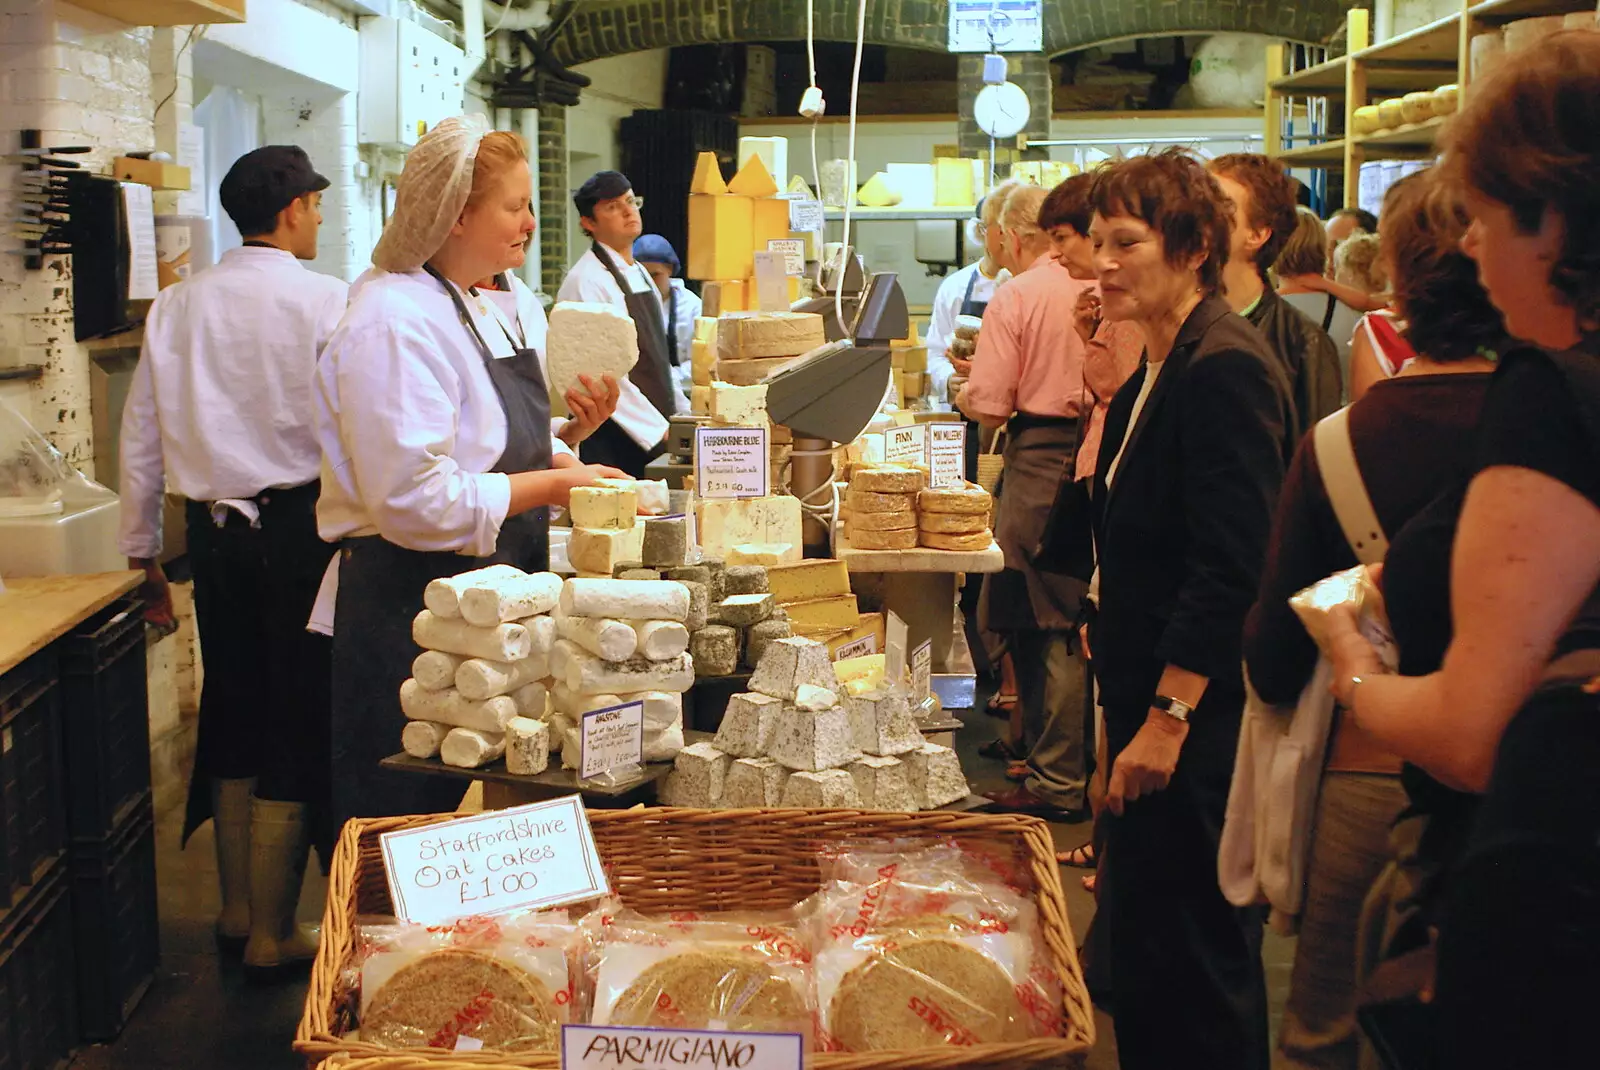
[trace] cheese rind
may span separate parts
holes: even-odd
[[[694,671],[702,676],[724,676],[732,674],[738,668],[740,637],[738,629],[720,624],[709,624],[692,633],[690,643]]]
[[[658,729],[645,729],[642,734],[641,745],[641,759],[647,762],[659,762],[672,759],[684,748],[685,742],[683,727],[681,722],[675,722]]]
[[[623,662],[612,662],[601,659],[574,645],[568,644],[561,672],[569,689],[584,694],[613,693],[620,694],[645,690],[686,691],[694,684],[694,664],[689,654],[682,654],[675,658],[654,662],[637,655]]]
[[[458,599],[461,592],[475,582],[496,577],[514,577],[523,575],[522,571],[508,564],[496,564],[449,577],[429,581],[424,592],[424,603],[426,608],[442,619],[454,619],[460,616]]]
[[[686,516],[652,516],[645,520],[641,551],[642,561],[647,567],[660,568],[677,566],[685,563],[689,547],[689,535]]]
[[[546,720],[550,712],[548,689],[542,680],[526,684],[510,694],[515,704],[520,717],[537,720]]]
[[[431,692],[421,689],[413,678],[402,683],[400,691],[401,710],[408,719],[426,721],[492,732],[502,732],[505,724],[518,714],[514,700],[507,696],[500,696],[481,702],[467,700],[454,690]]]
[[[766,757],[742,757],[734,760],[726,771],[722,805],[731,808],[772,808],[781,805],[785,783],[791,774],[789,770],[773,759]]]
[[[632,621],[632,627],[637,636],[637,651],[652,661],[660,661],[675,658],[683,653],[688,647],[690,637],[687,629],[683,623],[672,621]]]
[[[444,764],[460,768],[477,768],[500,757],[506,749],[505,732],[492,733],[459,727],[451,730],[440,744],[440,757]]]
[[[852,513],[847,522],[851,530],[865,532],[900,530],[915,530],[918,526],[918,514],[908,509],[889,512],[864,512]]]
[[[917,523],[924,533],[959,534],[977,534],[987,530],[988,520],[987,515],[981,514],[922,513]]]
[[[572,488],[569,509],[573,528],[630,530],[637,522],[638,504],[637,495],[632,488],[625,488],[593,486]]]
[[[540,655],[508,663],[475,658],[463,660],[457,668],[453,682],[464,698],[473,701],[481,701],[515,691],[548,675],[548,655]]]
[[[607,579],[569,579],[564,586],[559,605],[565,613],[578,616],[611,617],[621,619],[684,620],[687,615],[689,595],[683,585],[668,581],[627,581]]]
[[[637,330],[626,312],[614,305],[594,302],[558,302],[550,312],[546,346],[546,364],[549,389],[553,397],[562,397],[573,387],[584,390],[578,376],[587,374],[594,382],[607,373],[623,380],[638,361]]]
[[[785,705],[774,726],[767,754],[790,769],[808,771],[838,768],[859,757],[859,752],[851,742],[847,715],[843,707],[836,706],[820,711],[809,711]]]
[[[921,748],[907,753],[904,758],[912,788],[922,809],[934,809],[965,798],[970,790],[954,751],[949,748],[925,742]]]
[[[782,802],[783,807],[811,808],[860,808],[862,803],[853,778],[848,771],[841,769],[829,769],[817,772],[795,772],[786,779]]]
[[[467,659],[463,656],[437,651],[427,650],[418,655],[412,666],[412,675],[423,689],[431,691],[445,690],[455,685],[455,675],[458,668]]]
[[[780,605],[848,595],[851,591],[848,569],[844,561],[835,559],[815,559],[769,568],[767,574],[768,586]]]
[[[718,320],[717,343],[719,359],[732,361],[765,358],[794,357],[823,345],[827,342],[822,315],[815,313],[783,312],[745,312],[724,314]]]
[[[507,772],[517,775],[536,775],[548,769],[550,752],[550,726],[542,721],[519,717],[508,723],[505,735],[505,755]]]
[[[869,755],[890,756],[904,754],[920,748],[924,740],[912,716],[906,697],[895,689],[875,689],[864,694],[851,696],[846,699],[849,712],[852,743],[860,750]]]
[[[451,730],[451,726],[439,723],[417,720],[407,721],[402,733],[402,748],[409,756],[420,759],[426,759],[434,757],[438,754],[440,745]]]
[[[637,632],[628,623],[614,618],[582,617],[558,612],[555,621],[557,629],[562,638],[576,644],[590,653],[607,661],[622,661],[633,656],[637,648]]]
[[[699,742],[683,748],[675,758],[673,777],[678,778],[678,788],[683,790],[683,797],[704,801],[688,802],[675,802],[668,805],[696,805],[704,807],[716,806],[722,797],[726,774],[732,759],[709,742]]]
[[[824,646],[809,639],[796,637],[774,640],[769,643],[750,681],[750,690],[793,702],[799,685],[806,684],[827,690],[835,690],[837,678]]]
[[[857,490],[853,484],[847,494],[847,504],[852,513],[879,512],[904,512],[915,508],[917,499],[915,494],[897,493],[883,493]]]
[[[852,491],[901,494],[914,493],[923,489],[924,475],[921,469],[897,465],[858,470],[851,479],[850,486]]]
[[[459,606],[462,618],[474,626],[491,627],[500,623],[519,620],[545,613],[555,606],[563,580],[554,573],[542,572],[473,583],[459,594]]]
[[[856,597],[852,594],[838,596],[810,601],[786,604],[785,609],[792,627],[799,634],[810,632],[835,632],[848,630],[859,625],[859,609]]]
[[[732,694],[713,742],[718,749],[738,757],[757,757],[765,754],[769,746],[773,730],[784,704],[782,699],[753,692]]]
[[[869,755],[851,763],[847,768],[854,781],[863,806],[868,809],[897,812],[914,812],[920,808],[917,797],[910,784],[908,772],[903,762],[896,758]]]
[[[428,610],[423,610],[413,619],[412,634],[414,642],[426,649],[505,662],[519,661],[531,655],[533,640],[528,628],[516,623],[504,623],[491,628],[474,627],[459,619],[453,620],[440,618]]]
[[[769,643],[777,639],[791,638],[794,633],[788,620],[769,619],[751,626],[746,632],[745,643],[744,663],[746,667],[753,669],[757,666]]]
[[[987,550],[994,540],[992,534],[985,529],[978,533],[970,534],[944,534],[925,530],[920,533],[919,544],[928,548],[947,551],[978,551]]]
[[[641,701],[643,705],[643,725],[646,730],[658,731],[682,720],[682,694],[677,692],[657,691],[649,691],[619,696],[624,702]]]
[[[918,531],[914,529],[886,531],[851,531],[849,538],[852,548],[863,550],[889,550],[912,549],[918,545]]]
[[[917,496],[916,506],[920,511],[930,513],[987,514],[992,506],[992,498],[984,489],[975,485],[969,485],[963,488],[953,487],[921,490]]]

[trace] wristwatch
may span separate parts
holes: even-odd
[[[1157,695],[1150,704],[1150,708],[1161,712],[1183,723],[1188,723],[1193,707],[1181,700],[1169,696]]]

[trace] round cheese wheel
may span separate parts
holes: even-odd
[[[918,497],[914,494],[881,493],[858,490],[852,487],[847,496],[847,503],[852,513],[879,512],[894,512],[914,509]]]
[[[920,542],[922,546],[933,549],[953,551],[986,551],[994,540],[988,529],[976,534],[943,534],[925,531],[920,534]]]
[[[918,534],[915,528],[903,530],[877,531],[852,531],[849,536],[850,545],[856,549],[873,550],[914,549],[918,544]]]
[[[1356,109],[1352,117],[1356,135],[1364,135],[1377,132],[1380,128],[1380,119],[1378,106],[1373,105],[1364,105]]]
[[[1430,92],[1413,92],[1405,94],[1401,99],[1402,117],[1406,123],[1420,123],[1432,117],[1434,113],[1434,94]]]
[[[1400,126],[1404,121],[1402,106],[1402,100],[1398,98],[1390,98],[1382,101],[1378,104],[1380,125],[1384,129],[1390,129]]]
[[[992,500],[988,492],[975,485],[970,484],[963,488],[945,488],[922,490],[917,497],[917,506],[922,513],[970,514],[987,514],[991,507]]]
[[[850,485],[852,490],[867,492],[905,494],[920,491],[925,483],[922,470],[904,466],[883,466],[858,470],[853,476]]]
[[[923,533],[954,534],[976,534],[986,531],[988,526],[988,518],[986,514],[922,513],[918,522]]]
[[[847,524],[850,529],[858,531],[880,531],[914,529],[918,526],[917,514],[911,509],[880,513],[856,513],[849,517]]]
[[[1455,84],[1449,84],[1440,87],[1434,91],[1434,114],[1442,116],[1452,114],[1457,110],[1459,102],[1459,86]]]

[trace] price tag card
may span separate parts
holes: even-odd
[[[919,703],[927,700],[931,687],[931,640],[925,640],[914,649],[911,656],[912,702]]]
[[[754,266],[759,312],[788,312],[790,307],[788,292],[787,267],[786,256],[780,252],[767,251],[754,253]]]
[[[797,232],[814,232],[823,230],[825,222],[824,205],[817,199],[796,199],[790,201],[790,221],[789,230]]]
[[[803,239],[769,239],[766,251],[783,254],[785,261],[785,271],[787,275],[797,276],[803,274],[805,269],[805,243]]]
[[[768,433],[765,428],[720,428],[698,427],[695,432],[695,463],[696,493],[701,498],[738,498],[767,496],[770,475]]]
[[[935,422],[926,425],[929,429],[929,482],[932,487],[964,486],[965,482],[965,458],[967,425],[961,422]]]
[[[875,634],[870,634],[843,645],[836,650],[833,656],[833,661],[840,661],[856,657],[871,655],[877,653],[877,638]]]
[[[904,680],[907,666],[908,627],[895,611],[888,610],[886,620],[886,643],[885,680],[891,686],[898,685]]]
[[[563,1025],[561,1043],[561,1070],[680,1070],[684,1067],[726,1070],[801,1070],[804,1061],[803,1040],[799,1033],[730,1032],[595,1025]]]
[[[580,778],[587,781],[615,768],[631,765],[642,765],[643,701],[636,701],[584,713],[581,718],[581,739]]]
[[[382,835],[379,840],[396,917],[428,926],[471,915],[493,915],[521,909],[547,908],[608,895],[609,889],[580,796],[572,796]]]
[[[927,462],[927,424],[915,424],[888,427],[884,433],[885,438],[884,459],[886,463],[916,466],[925,466]]]

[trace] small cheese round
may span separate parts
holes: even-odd
[[[940,488],[923,490],[918,494],[918,508],[925,513],[966,514],[987,514],[991,507],[992,500],[988,492],[981,487],[970,484],[965,487]]]
[[[922,489],[924,482],[923,472],[916,468],[895,465],[858,470],[854,475],[850,485],[852,490],[870,492],[905,494],[914,493]]]
[[[918,536],[916,529],[906,530],[874,531],[853,531],[849,537],[851,545],[854,549],[875,550],[912,549],[917,546]]]
[[[911,510],[907,509],[890,512],[879,513],[863,512],[852,514],[847,521],[849,528],[860,531],[880,531],[913,529],[918,526],[917,514]]]
[[[917,501],[917,494],[907,493],[902,494],[869,492],[851,489],[847,496],[847,504],[853,513],[878,512],[894,512],[915,509]]]
[[[932,549],[952,551],[978,551],[987,550],[993,541],[992,534],[987,530],[977,534],[944,534],[929,532],[921,532],[920,541],[922,546]]]
[[[975,534],[985,531],[988,526],[987,514],[924,513],[920,515],[919,526],[924,533],[953,534]]]

